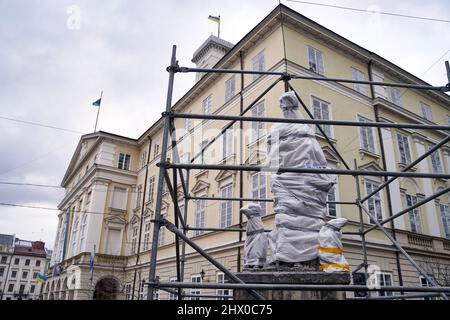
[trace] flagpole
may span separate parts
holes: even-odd
[[[98,107],[97,115],[95,124],[94,133],[96,132],[97,125],[98,121],[99,113],[101,105],[101,101],[103,93],[103,91],[101,91],[100,102],[99,106]]]
[[[218,18],[219,16],[218,30],[218,38],[220,38],[220,13],[219,15]]]

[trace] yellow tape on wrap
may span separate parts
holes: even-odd
[[[320,270],[323,271],[326,269],[331,268],[341,269],[350,272],[350,267],[348,265],[336,264],[325,264],[320,266]]]
[[[343,250],[339,248],[329,248],[319,247],[319,252],[322,253],[340,254],[344,253],[343,252]]]

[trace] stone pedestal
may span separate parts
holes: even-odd
[[[276,271],[246,271],[234,274],[245,283],[276,284],[293,284],[324,285],[346,285],[350,284],[350,273],[344,272],[334,273],[330,273],[311,271],[302,272]],[[288,290],[255,290],[268,300],[341,300],[345,299],[345,291],[310,291]],[[233,300],[253,300],[254,298],[246,290],[238,289],[233,291]]]

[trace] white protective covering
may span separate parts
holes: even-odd
[[[335,272],[350,271],[349,266],[343,254],[343,246],[341,240],[342,234],[340,230],[348,220],[344,218],[338,218],[329,221],[322,227],[319,233],[319,256],[321,268],[324,272],[330,273]]]
[[[267,235],[264,231],[264,226],[261,219],[262,213],[260,205],[254,203],[250,203],[250,204],[241,208],[240,212],[246,215],[247,219],[247,236],[244,247],[244,265],[247,266],[258,267],[262,267],[266,263],[267,257],[267,251],[268,243]]]
[[[274,197],[274,210],[276,214],[275,221],[276,227],[269,235],[269,242],[272,253],[272,262],[279,261],[292,263],[309,261],[318,258],[318,232],[324,224],[324,219],[326,212],[326,201],[328,192],[335,182],[335,175],[324,174],[284,173],[272,175],[272,190]],[[279,167],[312,168],[328,168],[324,154],[315,137],[315,131],[310,125],[281,123],[273,126],[268,137],[268,145],[269,165],[273,170]],[[299,102],[294,92],[287,92],[280,97],[280,106],[286,119],[303,119],[299,109]]]

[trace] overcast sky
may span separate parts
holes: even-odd
[[[172,43],[177,45],[180,65],[191,66],[192,54],[210,34],[216,33],[217,25],[206,17],[221,14],[221,37],[235,44],[278,4],[278,0],[244,1],[240,0],[210,1],[90,0],[83,1],[47,0],[0,0],[0,182],[5,181],[59,185],[81,134],[14,122],[1,117],[13,118],[88,133],[94,130],[96,110],[91,104],[104,91],[98,129],[136,138],[144,132],[160,115],[164,108],[168,76],[165,69],[169,62]],[[416,20],[335,9],[283,1],[286,5],[358,44],[386,58],[434,85],[442,85],[447,82],[443,62],[450,59],[450,46],[449,23]],[[0,233],[16,234],[20,238],[45,241],[49,248],[53,248],[57,220],[57,211],[51,211],[0,206]],[[321,3],[450,20],[450,1],[444,0],[415,1],[309,0]],[[61,189],[0,185],[0,202],[49,207],[55,208],[64,195]],[[176,77],[175,88],[175,101],[194,84],[194,75],[183,74]]]

